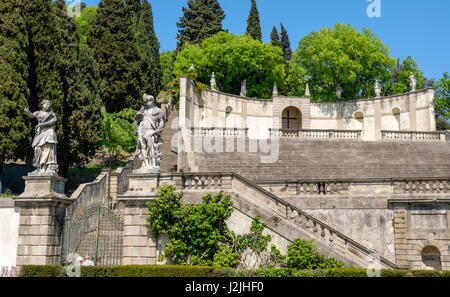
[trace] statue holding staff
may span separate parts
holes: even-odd
[[[154,97],[150,95],[144,94],[143,99],[146,104],[147,105],[142,107],[135,117],[139,125],[137,133],[138,134],[137,157],[143,161],[143,165],[139,171],[145,172],[156,173],[160,172],[160,165],[162,158],[160,148],[163,142],[160,136],[161,131],[164,127],[164,121],[162,111],[156,106]]]
[[[25,112],[30,118],[37,118],[38,124],[35,128],[35,136],[32,143],[32,146],[34,150],[33,166],[38,169],[28,175],[33,176],[57,176],[58,167],[57,162],[57,139],[55,126],[57,121],[55,113],[50,110],[51,104],[49,100],[42,100],[42,110],[32,113],[30,111],[28,107],[25,107]]]

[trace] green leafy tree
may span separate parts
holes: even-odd
[[[31,129],[29,121],[27,120],[23,111],[29,97],[29,91],[27,86],[29,62],[28,59],[28,36],[23,15],[24,11],[23,1],[20,0],[0,1],[0,110],[0,166],[5,160],[21,158],[26,154],[26,148],[30,146],[31,140],[30,135]]]
[[[97,7],[95,6],[90,6],[85,8],[81,11],[81,12],[80,16],[75,18],[77,23],[78,28],[78,32],[80,36],[80,46],[81,48],[85,46],[87,38],[87,34],[89,30],[92,25],[92,21],[95,17],[97,13]]]
[[[123,0],[101,0],[98,5],[97,14],[88,33],[87,42],[88,46],[93,50],[94,57],[98,64],[100,76],[100,92],[102,100],[107,112],[114,113],[126,108],[130,108],[139,109],[141,104],[140,99],[142,94],[143,84],[142,80],[141,59],[137,50],[135,34],[133,27],[133,20],[134,14],[131,6],[127,5]]]
[[[393,74],[392,84],[389,87],[386,93],[389,95],[400,94],[409,92],[411,90],[409,78],[412,72],[417,80],[417,84],[416,89],[423,89],[427,84],[427,80],[424,76],[423,72],[419,69],[417,64],[410,55],[399,65],[398,61]]]
[[[174,66],[174,76],[186,75],[192,63],[195,65],[196,76],[199,82],[208,85],[211,78],[211,73],[215,71],[218,88],[222,91],[234,94],[239,94],[242,82],[247,79],[247,96],[252,97],[267,98],[271,98],[274,82],[281,88],[284,84],[284,68],[283,57],[281,49],[270,44],[264,44],[255,40],[247,35],[238,36],[221,32],[207,39],[203,42],[201,46],[187,44],[183,51],[178,54]]]
[[[138,20],[137,30],[136,32],[137,46],[138,51],[141,58],[141,66],[143,86],[143,92],[152,95],[156,97],[161,89],[162,72],[161,68],[159,51],[160,45],[157,37],[154,31],[154,27],[152,9],[150,4],[147,0],[143,0],[140,8]]]
[[[136,150],[137,137],[135,133],[136,129],[134,122],[134,117],[137,111],[130,109],[125,109],[120,112],[111,114],[104,112],[103,117],[102,136],[101,143],[106,149],[109,154],[109,162],[111,167],[116,166],[118,161],[120,161],[120,157],[125,153],[131,154]]]
[[[162,88],[167,90],[168,88],[169,83],[172,81],[173,77],[174,57],[174,51],[165,51],[160,55],[160,59],[162,74]]]
[[[178,41],[177,46],[177,52],[181,51],[185,43],[196,44],[200,44],[203,40],[216,34],[219,32],[223,31],[222,22],[225,17],[225,14],[217,0],[188,0],[187,7],[182,7],[183,15],[177,23],[177,27],[179,28],[177,36]]]
[[[310,87],[312,99],[321,101],[338,100],[335,92],[338,85],[343,89],[342,100],[348,100],[357,99],[362,97],[369,98],[374,96],[373,86],[376,79],[380,81],[384,90],[391,81],[396,59],[389,57],[389,50],[369,29],[363,29],[361,33],[350,25],[336,24],[334,28],[328,28],[322,29],[318,32],[313,32],[302,39],[292,57],[290,67],[293,72],[306,72],[306,77]],[[294,69],[299,67],[303,69]]]
[[[256,4],[256,0],[251,0],[251,8],[248,19],[247,20],[247,34],[249,34],[252,38],[261,42],[262,42],[262,37],[260,21],[259,12]]]
[[[437,120],[437,130],[446,130],[450,129],[450,123],[449,125],[450,117],[450,75],[446,71],[441,79],[437,81],[434,87],[435,89],[435,98],[434,103]]]
[[[293,243],[288,246],[287,263],[288,268],[303,269],[335,268],[342,267],[343,263],[335,260],[334,258],[329,258],[327,259],[322,255],[316,251],[312,241],[308,241],[301,239],[296,239]]]
[[[279,34],[277,29],[274,25],[270,36],[271,38],[271,43],[273,46],[277,46],[281,48],[282,47]]]

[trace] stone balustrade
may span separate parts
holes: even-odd
[[[435,132],[415,131],[393,131],[381,130],[382,140],[406,141],[423,141],[430,142],[438,141],[446,142],[446,132],[440,131]]]
[[[312,139],[338,139],[343,140],[348,139],[353,140],[360,139],[362,135],[362,130],[331,130],[327,129],[323,130],[314,130],[308,129],[296,130],[286,129],[278,130],[274,129],[270,129],[270,137],[285,137],[289,138]]]
[[[415,194],[450,193],[450,176],[448,179],[418,180],[398,181],[394,181],[394,194]]]
[[[205,127],[203,128],[191,128],[191,132],[193,136],[225,136],[225,137],[230,136],[230,137],[247,136],[248,134],[248,128],[219,128],[209,127]]]

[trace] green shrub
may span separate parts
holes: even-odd
[[[21,268],[21,273],[20,271],[19,277],[65,277],[66,273],[65,269],[61,266],[41,265],[26,265]]]
[[[308,241],[301,239],[296,239],[293,243],[288,246],[287,265],[288,268],[303,269],[335,268],[336,268],[345,266],[343,263],[332,258],[325,259],[325,257],[316,251],[312,241]]]

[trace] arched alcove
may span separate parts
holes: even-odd
[[[362,130],[362,134],[364,134],[364,115],[362,111],[357,111],[356,113],[355,111],[354,118],[355,118],[357,123],[356,130]]]
[[[392,112],[395,118],[396,122],[395,124],[396,124],[395,130],[396,130],[400,131],[401,129],[400,113],[401,114],[400,108],[396,107],[392,109]]]
[[[428,246],[424,247],[421,254],[422,256],[422,261],[425,266],[433,268],[435,270],[442,270],[441,255],[439,249],[434,246]]]
[[[225,125],[228,129],[229,128],[233,127],[233,124],[231,114],[233,110],[231,106],[227,106],[229,107],[226,107],[225,114]]]
[[[285,130],[301,130],[302,128],[302,115],[299,109],[295,107],[290,106],[290,107],[285,108],[282,113],[282,129]]]

